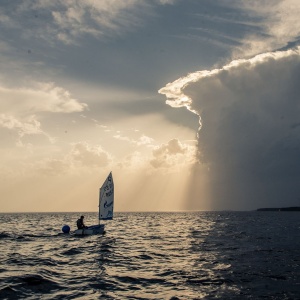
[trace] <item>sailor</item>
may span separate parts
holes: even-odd
[[[81,216],[77,221],[77,225],[78,229],[88,228],[87,227],[87,225],[86,227],[83,220],[84,218],[84,216]]]

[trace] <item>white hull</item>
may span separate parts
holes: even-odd
[[[105,225],[103,224],[99,224],[101,225],[96,225],[90,226],[86,228],[82,229],[78,229],[73,232],[74,235],[91,235],[102,234],[104,233],[104,229]]]

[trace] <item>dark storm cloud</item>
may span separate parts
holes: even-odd
[[[299,128],[300,112],[300,88],[299,84],[300,68],[300,48],[283,52],[267,53],[248,60],[238,60],[220,69],[209,72],[195,73],[194,83],[190,83],[184,90],[184,94],[191,98],[190,109],[197,112],[201,118],[202,127],[199,133],[198,141],[200,162],[208,167],[210,190],[213,208],[218,209],[245,209],[267,206],[299,205],[300,189],[300,132]]]

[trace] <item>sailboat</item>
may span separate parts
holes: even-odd
[[[103,184],[99,190],[99,224],[90,226],[86,228],[80,229],[75,230],[74,233],[76,235],[86,235],[103,234],[105,225],[104,224],[100,224],[100,220],[111,220],[113,219],[114,197],[114,184],[112,174],[112,172],[110,172]]]

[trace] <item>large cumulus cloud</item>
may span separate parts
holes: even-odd
[[[197,72],[176,81],[163,88],[160,92],[167,95],[169,104],[175,106],[186,106],[201,117],[201,128],[198,135],[199,161],[207,167],[210,187],[210,196],[213,208],[220,209],[230,209],[255,208],[261,206],[273,206],[298,205],[300,194],[300,88],[299,84],[300,68],[300,47],[293,50],[262,54],[251,59],[234,61],[220,69]]]

